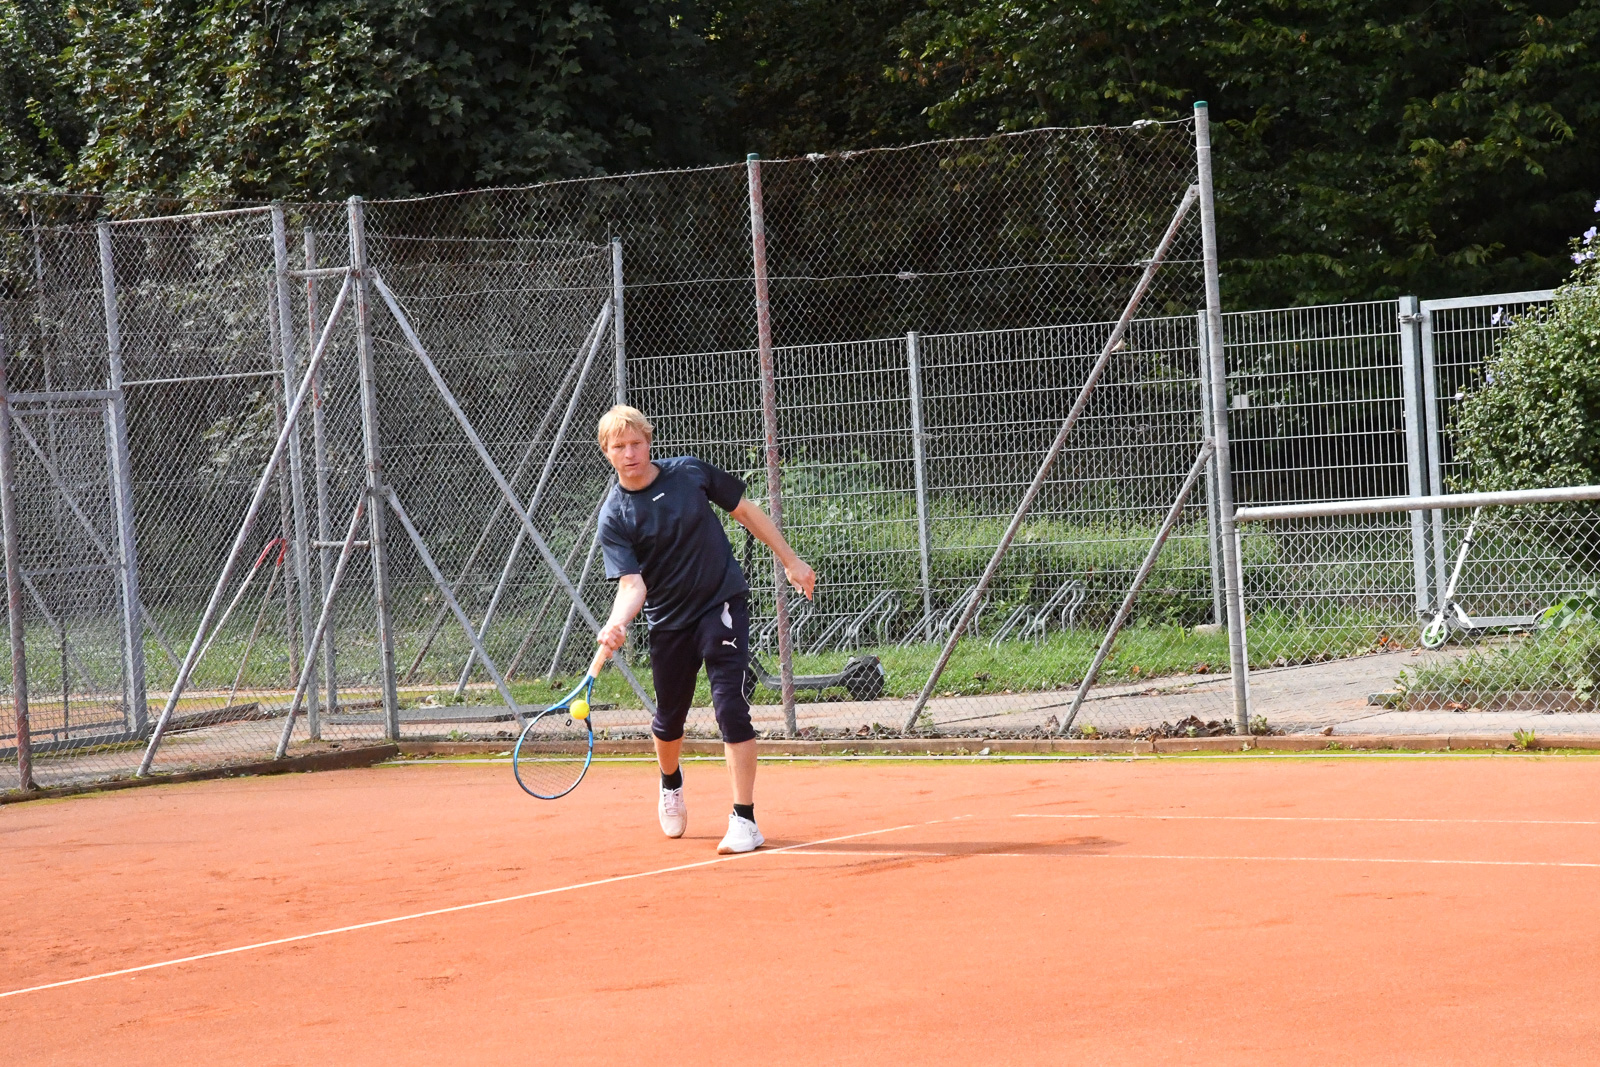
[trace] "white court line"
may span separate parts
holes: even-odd
[[[1170,861],[1349,863],[1487,866],[1514,867],[1600,868],[1600,862],[1479,860],[1458,859],[1286,856],[1145,854],[1129,853],[1060,853],[1038,852],[1019,853],[983,852],[878,851],[858,852],[843,850],[791,851],[796,856],[810,855],[950,858],[1000,858],[1121,859]]]
[[[482,901],[467,903],[280,938],[13,990],[0,993],[0,999],[164,968],[256,950],[442,915],[532,899],[540,897],[695,869],[752,857],[780,854],[793,850],[893,832],[948,821],[941,819],[838,836],[817,841],[733,855],[540,890]]]
[[[1600,819],[1413,819],[1403,816],[1177,816],[1173,814],[1097,814],[1080,813],[1060,814],[1040,814],[1024,813],[1014,817],[1018,819],[1148,819],[1155,822],[1441,822],[1448,824],[1453,821],[1463,825],[1600,825]]]

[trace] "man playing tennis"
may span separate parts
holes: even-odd
[[[651,726],[661,777],[658,812],[662,832],[675,839],[686,831],[687,813],[679,755],[699,669],[704,662],[732,782],[733,808],[719,854],[750,852],[765,843],[754,819],[753,795],[757,752],[744,686],[749,659],[749,588],[721,524],[710,505],[714,503],[774,551],[791,585],[809,599],[814,591],[816,573],[794,552],[769,516],[743,495],[745,486],[738,477],[691,456],[651,461],[653,426],[639,410],[618,404],[600,418],[597,441],[619,477],[601,507],[598,528],[607,578],[619,582],[613,608],[596,641],[614,653],[624,645],[628,625],[643,608],[649,628],[650,657],[657,707]]]

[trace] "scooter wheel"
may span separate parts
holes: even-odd
[[[867,669],[855,671],[844,680],[844,686],[856,701],[872,701],[882,696],[886,686],[885,674],[881,664],[874,661]]]
[[[1423,630],[1421,636],[1421,642],[1424,647],[1430,649],[1436,649],[1443,646],[1449,640],[1451,629],[1448,620],[1442,616],[1437,616]]]

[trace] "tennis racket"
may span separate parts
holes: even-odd
[[[602,647],[582,680],[560,700],[536,715],[525,726],[513,751],[513,771],[519,786],[531,796],[545,800],[554,800],[567,795],[582,781],[592,761],[594,740],[590,704],[594,682],[610,653]]]

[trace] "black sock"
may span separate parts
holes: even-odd
[[[742,804],[734,803],[733,808],[734,814],[753,822],[754,820],[754,808],[753,804]]]
[[[681,766],[669,774],[665,773],[661,773],[661,786],[665,789],[678,789],[683,787],[683,779]]]

